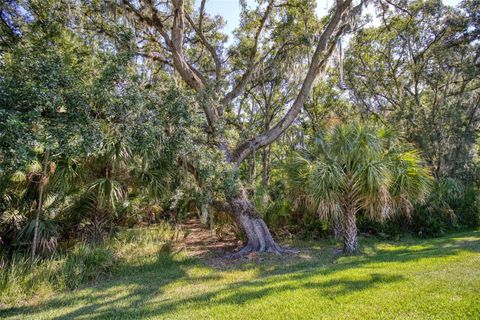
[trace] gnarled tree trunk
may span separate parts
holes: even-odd
[[[252,252],[267,252],[280,254],[285,253],[295,253],[299,251],[280,247],[273,239],[269,230],[266,224],[261,216],[246,196],[246,192],[242,189],[239,194],[229,199],[228,201],[231,213],[234,217],[241,228],[244,232],[247,238],[247,242],[245,246],[237,252],[231,255],[231,257],[239,257]]]

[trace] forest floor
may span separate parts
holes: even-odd
[[[238,244],[232,236],[218,239],[212,231],[205,229],[195,221],[189,221],[182,227],[188,230],[187,236],[167,255],[153,254],[135,264],[123,267],[121,271],[92,285],[0,311],[0,318],[11,319],[480,319],[480,231],[458,233],[435,239],[409,239],[396,242],[367,238],[361,239],[361,254],[345,257],[339,253],[338,244],[326,240],[314,241],[292,241],[284,244],[300,248],[300,254],[285,256],[261,254],[235,260],[224,259],[223,254]]]

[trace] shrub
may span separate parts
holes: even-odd
[[[359,215],[357,222],[359,230],[362,233],[371,234],[390,239],[396,239],[400,238],[403,233],[408,232],[408,229],[410,222],[407,217],[403,216],[395,216],[388,220],[382,223],[371,219],[367,216],[363,214]]]
[[[479,204],[478,200],[477,191],[473,186],[466,186],[459,181],[451,178],[437,180],[429,198],[425,204],[417,207],[414,212],[412,219],[412,231],[417,234],[424,236],[439,236],[450,230],[465,228],[471,228],[480,226]]]
[[[358,223],[361,231],[378,235],[385,235],[388,237],[398,237],[405,232],[424,237],[434,237],[443,235],[447,232],[460,229],[469,228],[475,228],[480,226],[480,220],[478,194],[478,190],[472,186],[465,186],[460,182],[454,179],[447,178],[438,180],[434,183],[433,189],[427,200],[422,204],[416,205],[410,218],[394,217],[382,224],[371,220],[365,217],[360,217]]]
[[[478,190],[472,186],[466,187],[460,200],[454,205],[453,205],[455,213],[456,213],[459,225],[464,226],[468,228],[473,228],[480,227],[480,212],[478,194]]]
[[[68,254],[61,269],[59,283],[67,289],[73,289],[84,283],[95,281],[102,277],[110,274],[116,267],[116,257],[112,250],[99,246],[94,246],[82,243],[76,246],[71,253]]]
[[[437,208],[426,205],[416,207],[412,219],[411,228],[413,233],[417,235],[426,237],[431,236],[440,236],[445,234],[449,230],[457,228],[455,212],[449,208]]]

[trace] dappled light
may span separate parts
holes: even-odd
[[[319,312],[326,318],[345,317],[352,313],[354,306],[344,308],[341,304],[331,305],[330,298],[338,301],[363,298],[355,303],[363,313],[375,307],[370,303],[401,305],[419,318],[428,314],[428,300],[421,303],[415,297],[422,296],[432,288],[453,286],[462,286],[468,282],[470,289],[465,287],[465,295],[473,294],[480,283],[477,265],[479,261],[480,245],[480,234],[476,232],[428,242],[411,241],[406,245],[384,244],[368,241],[363,244],[369,254],[346,257],[338,257],[332,254],[324,256],[317,250],[311,250],[312,260],[290,259],[282,261],[273,256],[258,264],[241,263],[232,268],[218,269],[182,257],[178,254],[164,254],[150,264],[145,266],[125,269],[117,279],[107,281],[92,288],[86,288],[42,302],[35,306],[14,308],[6,311],[5,315],[23,319],[49,317],[57,319],[86,318],[132,317],[187,318],[193,313],[200,317],[208,312],[216,314],[218,318],[229,315],[233,319],[242,318],[242,313],[238,311],[238,306],[249,305],[252,309],[252,316],[260,315],[261,307],[269,304],[280,305],[278,298],[291,299],[292,314],[301,314],[301,309]],[[402,302],[377,301],[386,291],[403,291],[415,290],[417,295],[407,295]],[[456,306],[460,311],[469,309],[467,301],[458,300]],[[395,318],[401,314],[392,307],[393,312],[385,318]],[[438,299],[449,301],[450,294],[441,294]],[[468,274],[471,278],[462,280],[462,273]],[[384,318],[380,313],[374,318]]]
[[[0,319],[477,319],[480,313],[480,0],[221,0],[90,0],[0,0]]]

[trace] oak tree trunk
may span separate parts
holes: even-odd
[[[259,213],[247,198],[244,189],[238,195],[229,199],[229,204],[233,215],[241,229],[243,230],[247,238],[247,242],[245,246],[237,252],[230,256],[233,257],[239,257],[254,252],[267,252],[280,254],[285,253],[295,253],[299,251],[291,249],[282,248],[274,241],[266,224]]]

